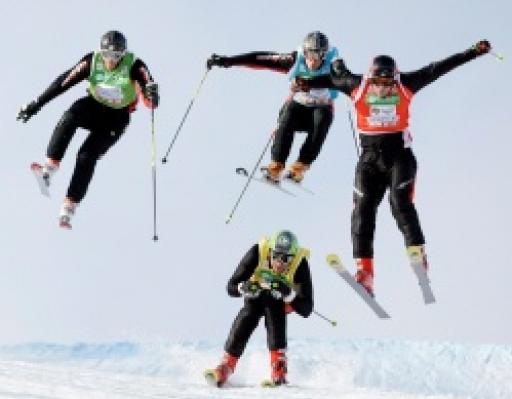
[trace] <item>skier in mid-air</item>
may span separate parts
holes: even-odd
[[[33,116],[47,103],[81,81],[87,79],[89,83],[88,95],[79,99],[65,112],[55,128],[47,149],[47,160],[42,164],[34,163],[30,166],[37,178],[43,192],[47,192],[51,181],[77,128],[83,128],[90,132],[78,152],[75,169],[60,211],[59,220],[60,227],[71,228],[71,221],[77,206],[83,199],[93,175],[96,163],[123,134],[130,121],[130,113],[135,110],[140,92],[147,107],[156,108],[159,103],[158,85],[154,81],[145,63],[128,50],[125,36],[120,31],[109,31],[102,36],[99,50],[87,54],[73,67],[62,74],[37,98],[21,108],[16,119],[26,122]]]
[[[249,249],[228,282],[227,291],[230,296],[244,298],[244,305],[235,318],[224,347],[225,353],[220,364],[216,368],[205,371],[205,377],[209,383],[222,387],[233,372],[238,360],[242,354],[250,337],[263,316],[267,333],[267,341],[270,352],[271,378],[263,384],[272,386],[286,384],[287,360],[286,355],[287,339],[286,328],[287,314],[294,311],[307,318],[313,311],[313,291],[308,261],[309,251],[299,246],[296,236],[290,232],[285,230],[276,233],[270,239],[263,238]]]
[[[301,148],[298,159],[290,165],[284,177],[298,183],[302,181],[306,172],[319,154],[333,119],[333,101],[338,94],[335,90],[323,89],[314,89],[307,92],[292,92],[290,96],[280,110],[271,153],[271,162],[262,170],[265,176],[270,182],[279,183],[293,142],[295,132],[302,131],[307,132],[307,136]],[[328,75],[330,71],[331,62],[339,56],[336,48],[330,46],[326,35],[316,30],[308,34],[298,50],[290,53],[279,53],[264,51],[253,52],[230,57],[213,54],[207,61],[207,68],[214,66],[223,67],[242,66],[260,69],[268,69],[283,73],[288,73],[292,81],[298,77],[310,77]]]
[[[420,262],[426,273],[428,266],[425,250],[425,240],[413,200],[417,163],[411,148],[412,137],[409,131],[409,109],[412,98],[418,91],[453,69],[490,51],[491,47],[489,41],[483,40],[466,50],[412,72],[400,72],[393,58],[385,55],[375,57],[368,73],[364,75],[354,74],[348,70],[342,60],[335,60],[332,65],[331,76],[298,81],[294,84],[296,90],[309,90],[313,87],[336,89],[351,97],[355,110],[361,150],[355,172],[352,219],[351,223],[353,252],[357,267],[356,280],[373,296],[374,291],[373,280],[374,275],[373,246],[377,209],[387,189],[390,191],[389,197],[392,213],[405,240],[406,249],[411,262]]]

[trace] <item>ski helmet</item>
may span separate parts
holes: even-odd
[[[291,232],[286,230],[282,230],[274,234],[271,238],[270,243],[270,247],[272,251],[277,253],[291,255],[293,256],[297,254],[299,247],[297,237]]]
[[[303,46],[302,47],[304,52],[308,51],[313,52],[319,53],[323,57],[328,50],[329,46],[328,39],[326,35],[319,31],[313,31],[306,36],[303,42]]]
[[[113,51],[121,53],[126,52],[127,48],[127,41],[125,37],[121,32],[114,30],[106,32],[101,38],[100,45],[100,50]]]
[[[394,78],[397,71],[395,60],[391,57],[387,55],[380,55],[374,58],[370,70],[370,76],[375,77]]]

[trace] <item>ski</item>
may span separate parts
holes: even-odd
[[[286,182],[287,182],[301,190],[309,194],[313,195],[315,194],[313,191],[302,185],[302,183],[298,182],[297,182],[290,177],[284,176],[286,177],[282,180]]]
[[[49,182],[47,178],[45,178],[42,172],[42,168],[44,168],[39,163],[33,162],[30,167],[33,174],[38,184],[41,194],[47,197],[50,197],[49,186]]]
[[[329,254],[327,257],[327,262],[336,272],[341,277],[347,282],[366,303],[374,312],[379,318],[386,319],[390,318],[390,316],[364,288],[355,279],[343,265],[340,258],[337,254]]]
[[[259,182],[278,190],[288,195],[292,196],[296,196],[295,194],[281,186],[280,183],[274,183],[262,176],[253,176],[251,179]],[[238,167],[235,171],[237,175],[239,175],[246,178],[249,178],[249,174],[246,169],[242,167]]]
[[[416,252],[416,248],[412,247],[408,250],[408,254],[410,259],[410,265],[418,280],[422,294],[423,298],[425,304],[430,304],[435,303],[435,299],[426,270],[425,269],[422,255],[418,252]]]

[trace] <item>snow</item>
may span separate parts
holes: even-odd
[[[262,391],[258,383],[268,376],[268,355],[264,342],[251,342],[228,386],[222,389],[206,386],[202,376],[203,370],[216,365],[222,353],[222,344],[201,341],[174,343],[145,343],[123,342],[104,344],[82,344],[66,345],[39,343],[0,347],[0,399],[63,399],[86,398],[90,399],[163,398],[257,398],[261,397],[298,399],[307,398],[384,399],[512,399],[512,346],[393,340],[343,340],[331,341],[309,340],[291,340],[288,349],[290,386]]]

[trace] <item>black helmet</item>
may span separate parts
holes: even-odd
[[[276,233],[271,237],[270,242],[270,249],[274,252],[278,253],[285,254],[292,256],[296,255],[299,249],[298,241],[296,236],[291,231],[283,230]]]
[[[319,31],[315,31],[308,34],[305,38],[303,42],[303,51],[308,51],[317,52],[321,54],[325,54],[328,51],[329,45],[328,39],[326,35]]]
[[[100,46],[100,50],[106,50],[118,52],[125,52],[127,49],[127,42],[125,37],[122,33],[118,31],[113,30],[107,32],[101,37]]]
[[[395,60],[391,57],[387,55],[379,55],[373,59],[372,65],[370,69],[370,77],[385,77],[394,78],[397,69],[396,66]]]

